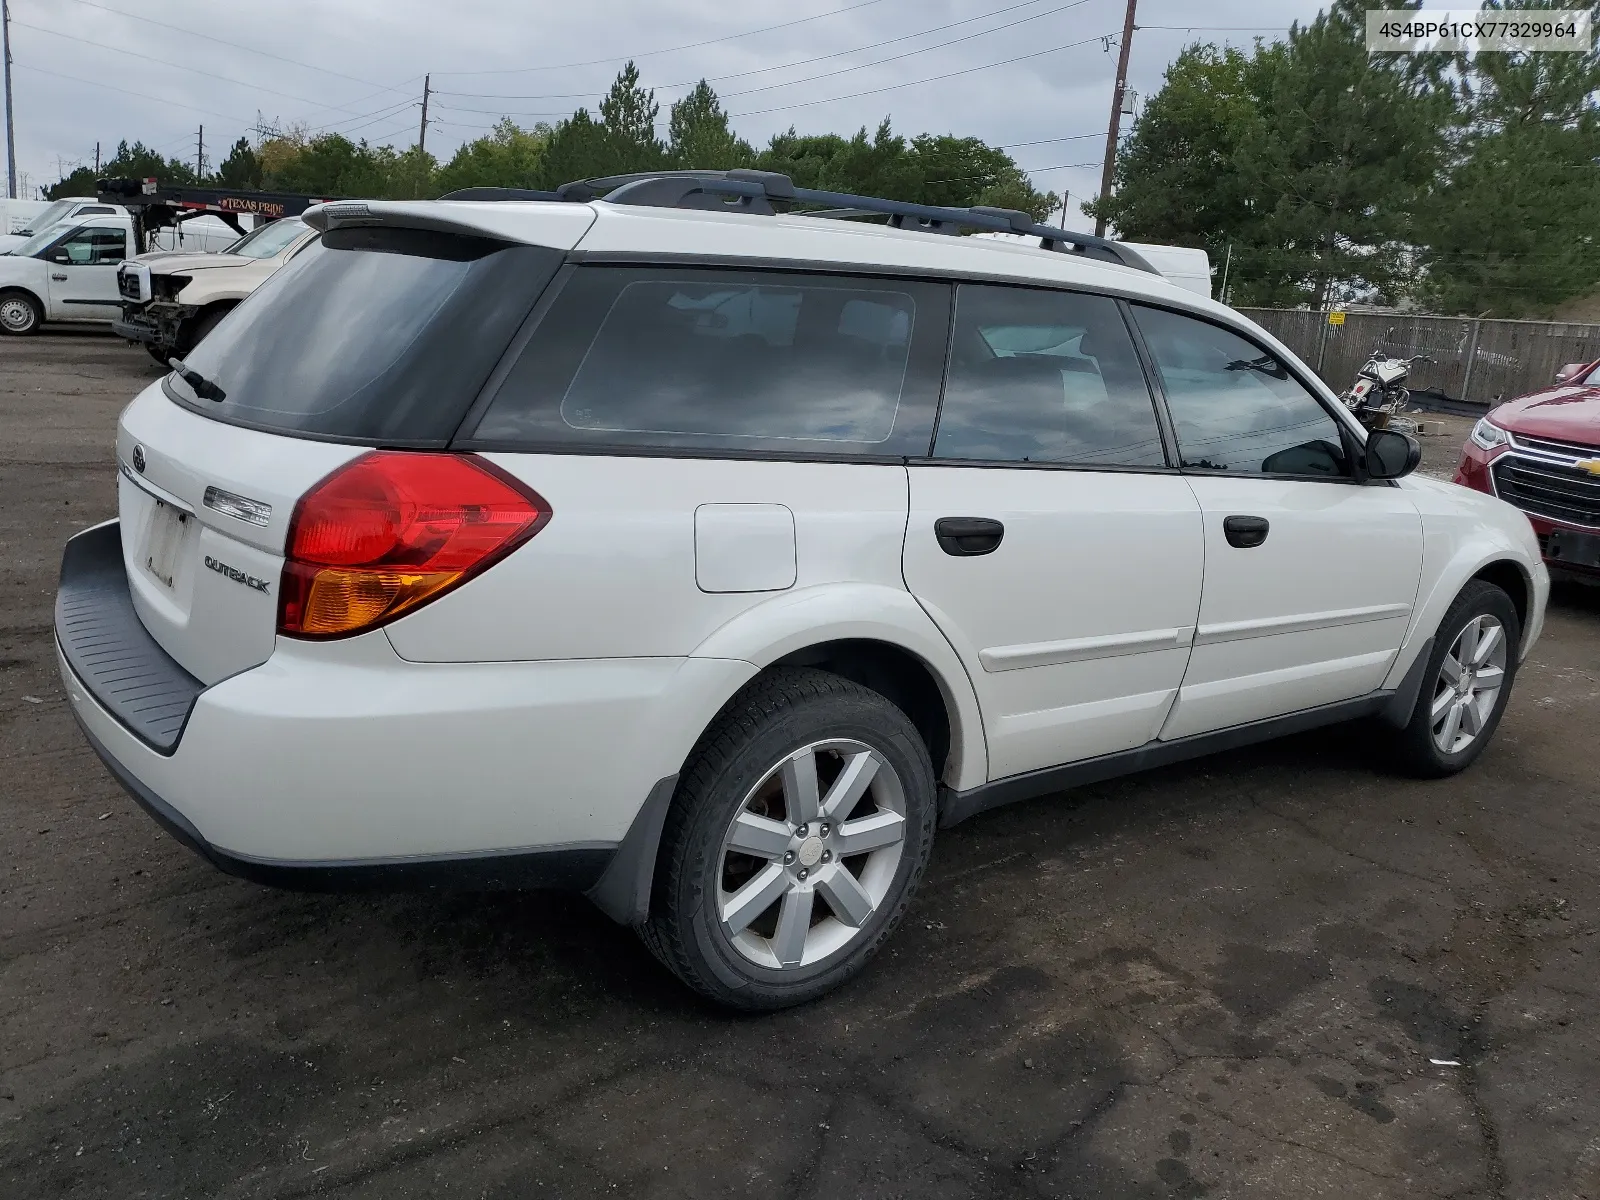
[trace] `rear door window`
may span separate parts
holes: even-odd
[[[587,266],[576,271],[541,322],[471,434],[471,443],[558,448],[580,445],[656,449],[769,451],[789,455],[924,455],[929,445],[948,302],[948,287],[923,282],[775,273]]]
[[[201,399],[176,375],[167,380],[168,395],[206,415],[255,428],[327,438],[422,446],[446,444],[560,261],[560,251],[453,233],[375,227],[329,231],[311,251],[297,255],[237,308],[187,356],[186,365],[223,389],[222,402]]]
[[[949,368],[934,450],[935,458],[1092,466],[1159,467],[1166,464],[1155,408],[1130,334],[1115,301],[1107,297],[1015,287],[964,285],[959,288]]]

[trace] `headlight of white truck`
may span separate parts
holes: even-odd
[[[148,302],[152,298],[151,275],[148,265],[139,263],[125,262],[118,269],[118,288],[120,296],[124,301],[140,303]]]

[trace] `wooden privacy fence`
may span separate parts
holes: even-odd
[[[1557,322],[1418,316],[1390,313],[1346,312],[1343,325],[1329,325],[1326,311],[1243,308],[1242,312],[1278,338],[1314,369],[1336,393],[1348,388],[1371,353],[1378,349],[1395,358],[1427,353],[1437,362],[1416,364],[1407,385],[1412,391],[1488,407],[1523,393],[1550,385],[1562,365],[1600,359],[1600,325]]]

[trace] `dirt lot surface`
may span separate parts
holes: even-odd
[[[119,407],[156,372],[143,354],[103,337],[54,335],[0,345],[0,1093],[0,1197],[594,1196],[945,1197],[1600,1197],[1600,747],[1600,598],[1561,590],[1496,742],[1477,767],[1453,782],[1399,782],[1377,767],[1360,728],[1327,731],[994,812],[941,835],[929,877],[907,921],[865,978],[821,1004],[772,1017],[733,1019],[699,1006],[634,940],[579,900],[554,896],[304,896],[271,891],[220,875],[163,834],[116,786],[73,727],[55,672],[50,607],[62,540],[114,511],[112,436]],[[1431,469],[1449,469],[1465,422],[1425,442]]]

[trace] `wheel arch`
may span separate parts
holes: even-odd
[[[691,657],[741,658],[763,671],[781,665],[807,665],[829,670],[919,709],[922,715],[905,709],[927,738],[944,736],[945,745],[929,744],[939,780],[958,791],[987,781],[986,743],[975,690],[957,653],[909,592],[878,585],[854,584],[820,587],[779,595],[745,611],[704,640]]]
[[[1410,628],[1384,685],[1389,691],[1398,688],[1419,655],[1426,653],[1449,607],[1468,583],[1480,579],[1498,586],[1509,595],[1522,627],[1523,650],[1531,644],[1528,638],[1537,631],[1532,626],[1539,594],[1528,564],[1513,546],[1500,544],[1495,539],[1461,547],[1448,565],[1423,581]]]
[[[0,287],[0,298],[13,293],[20,294],[28,298],[34,305],[38,314],[38,325],[43,325],[48,320],[48,307],[42,297],[32,288],[23,284],[12,283]]]

